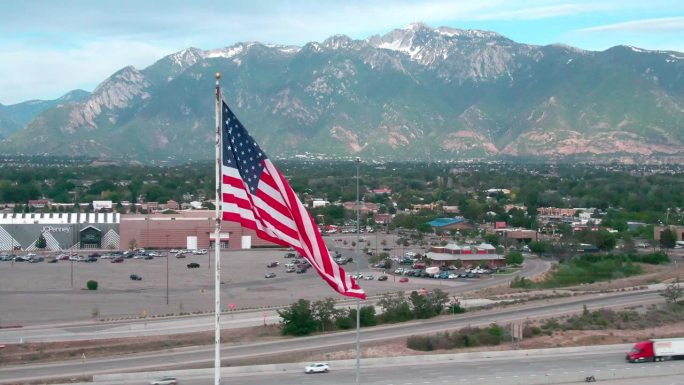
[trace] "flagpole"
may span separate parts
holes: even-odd
[[[360,245],[360,214],[359,216],[360,209],[359,180],[359,173],[360,157],[355,157],[356,169],[356,205],[357,237],[356,241],[355,254],[357,269],[356,279],[359,280],[360,272],[360,255],[359,251]],[[360,382],[360,300],[358,297],[356,301],[356,369],[355,384],[358,385]]]
[[[215,293],[215,340],[214,385],[220,385],[221,379],[221,367],[220,344],[221,335],[220,330],[220,314],[221,310],[220,301],[220,264],[221,242],[220,234],[221,226],[220,208],[221,204],[221,140],[222,136],[221,129],[221,95],[219,82],[221,75],[218,71],[215,76],[216,80],[216,111],[215,115],[216,129],[216,147],[215,145],[216,163],[215,186],[216,190],[215,199],[215,240],[214,244],[215,270],[215,283],[214,287]]]

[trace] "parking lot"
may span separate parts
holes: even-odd
[[[93,319],[114,319],[169,314],[213,311],[214,289],[213,256],[211,252],[205,255],[186,254],[186,258],[158,257],[149,260],[128,258],[120,263],[113,263],[107,258],[92,263],[65,261],[54,263],[0,262],[0,325],[60,323]],[[328,297],[344,299],[325,283],[313,269],[303,274],[286,273],[286,264],[293,259],[285,259],[286,249],[253,249],[222,252],[221,296],[224,308],[253,308],[291,304],[301,298],[314,301]],[[407,282],[400,282],[400,277],[391,276],[385,281],[376,280],[381,272],[369,268],[365,257],[357,254],[350,244],[326,237],[331,249],[347,257],[353,257],[356,261],[343,266],[350,274],[358,271],[373,274],[376,279],[358,281],[369,295],[423,288],[446,288],[442,285],[464,285],[462,282],[442,282],[438,280],[411,279]],[[98,281],[98,289],[94,291],[86,290],[87,280]],[[266,266],[273,261],[278,261],[280,265],[270,268]],[[188,263],[199,263],[199,268],[187,268]],[[131,273],[140,276],[140,280],[130,280]],[[276,273],[274,278],[265,278],[266,273]],[[370,248],[374,246],[372,240],[366,240]],[[167,301],[167,265],[168,269],[168,306]]]

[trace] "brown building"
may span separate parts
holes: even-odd
[[[515,229],[507,228],[496,228],[495,231],[497,233],[505,239],[512,239],[525,242],[538,241],[539,239],[538,232],[535,230],[524,229],[514,228]]]
[[[668,226],[654,226],[654,240],[659,241],[661,237],[661,235],[664,230],[669,228],[669,229],[675,233],[676,237],[676,241],[684,241],[684,227],[682,226],[677,226],[672,225]]]
[[[169,214],[139,214],[121,215],[120,224],[120,249],[125,250],[131,248],[149,248],[170,249],[174,248],[189,249],[210,249],[214,248],[215,232],[215,212],[211,210],[192,210]],[[274,244],[258,238],[253,230],[243,228],[238,223],[223,221],[221,225],[221,231],[220,240],[224,249],[239,249],[245,247],[255,247],[274,246]]]

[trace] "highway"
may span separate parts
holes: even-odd
[[[476,312],[452,316],[443,316],[435,319],[361,329],[362,345],[377,343],[381,341],[404,338],[413,334],[435,333],[467,326],[487,325],[493,322],[505,323],[533,318],[557,316],[563,314],[580,312],[585,304],[590,309],[605,307],[619,307],[663,301],[655,289],[646,291],[622,292],[583,297],[570,297],[551,300],[538,301],[486,311]],[[177,369],[191,367],[211,367],[213,360],[213,350],[211,346],[176,349],[172,351],[146,353],[108,358],[67,361],[56,363],[15,366],[0,369],[0,383],[13,381],[54,377],[73,377],[84,374],[92,374],[139,370]],[[222,347],[223,365],[229,365],[238,359],[287,355],[294,352],[329,351],[351,348],[354,344],[354,331],[316,336]]]

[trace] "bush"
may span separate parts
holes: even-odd
[[[88,290],[97,290],[98,286],[98,282],[94,280],[88,280],[86,286]]]
[[[347,316],[341,316],[335,319],[335,324],[338,329],[345,330],[351,329],[355,327],[355,318],[354,321],[351,317]]]
[[[423,336],[410,336],[407,340],[407,347],[410,349],[420,351],[432,351],[432,346],[431,346],[429,337]]]

